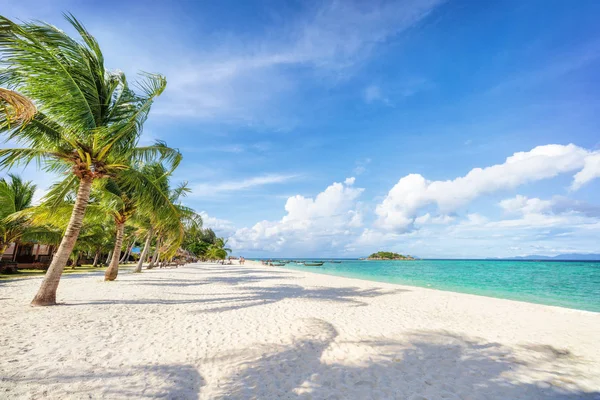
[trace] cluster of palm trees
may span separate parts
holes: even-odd
[[[31,207],[34,186],[13,175],[7,180],[0,181],[0,191],[22,188],[31,193],[9,209],[0,204],[3,222],[0,250],[11,242],[17,242],[26,234],[46,235],[48,241],[56,240],[58,247],[39,290],[32,302],[36,306],[56,304],[56,292],[63,269],[72,255],[82,252],[95,254],[95,264],[104,249],[113,246],[104,280],[116,280],[124,242],[126,255],[138,240],[143,247],[136,271],[140,272],[153,247],[152,262],[173,257],[183,243],[186,231],[203,232],[200,216],[181,204],[181,198],[190,190],[183,184],[172,188],[170,178],[182,159],[180,152],[163,142],[141,147],[140,140],[144,123],[154,101],[166,88],[166,79],[161,75],[144,73],[131,85],[123,72],[105,70],[103,54],[97,42],[79,21],[71,15],[65,15],[67,19],[80,36],[80,40],[75,40],[54,26],[40,22],[18,24],[0,15],[0,101],[0,135],[19,147],[0,149],[0,169],[9,169],[34,162],[46,171],[64,177],[61,181],[53,185],[38,205]]]

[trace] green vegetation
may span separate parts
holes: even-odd
[[[404,255],[396,253],[390,252],[381,251],[372,254],[366,259],[371,260],[414,260],[414,258],[408,255]]]
[[[105,70],[103,54],[96,40],[74,16],[66,15],[67,20],[80,37],[72,38],[53,25],[41,22],[18,24],[0,15],[0,86],[0,120],[0,138],[15,143],[19,147],[0,149],[0,171],[23,167],[33,162],[45,170],[64,178],[52,186],[38,205],[31,205],[36,186],[13,175],[0,180],[0,256],[11,242],[32,242],[54,245],[56,249],[46,270],[24,270],[5,277],[46,275],[31,305],[56,305],[56,292],[62,273],[105,270],[105,280],[111,281],[117,278],[120,263],[130,260],[133,246],[144,246],[134,272],[141,272],[143,263],[151,261],[148,267],[162,266],[174,260],[198,257],[224,259],[227,255],[226,241],[217,237],[211,230],[203,229],[201,216],[180,202],[189,191],[186,182],[172,188],[170,178],[182,159],[180,152],[161,141],[148,146],[139,145],[145,121],[153,103],[166,87],[166,79],[162,75],[143,73],[133,85],[121,71]],[[65,270],[67,263],[77,267]],[[75,266],[86,261],[90,266]]]
[[[28,221],[24,218],[10,218],[14,214],[30,207],[36,186],[29,182],[24,182],[20,177],[10,174],[10,180],[0,179],[0,259],[11,242],[18,243],[26,233],[28,228]]]
[[[213,229],[204,229],[197,227],[192,227],[186,231],[186,237],[181,247],[183,247],[198,258],[210,260],[224,260],[232,249],[226,248],[227,240],[223,238],[218,238],[212,230]]]

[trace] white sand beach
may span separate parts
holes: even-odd
[[[600,314],[595,313],[440,291],[285,270],[248,263],[244,266],[219,266],[212,264],[193,264],[175,269],[156,269],[138,274],[123,271],[115,282],[104,283],[102,273],[63,276],[57,299],[64,305],[34,309],[28,305],[40,283],[40,278],[0,281],[0,398],[7,399],[477,399],[600,399]]]

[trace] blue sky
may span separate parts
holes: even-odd
[[[194,192],[185,202],[204,214],[206,224],[228,238],[235,253],[247,256],[362,256],[383,248],[425,257],[477,257],[600,251],[600,132],[600,29],[597,23],[600,1],[507,1],[497,2],[420,0],[397,2],[319,2],[247,1],[197,2],[27,1],[0,1],[2,14],[17,20],[42,19],[69,30],[60,13],[67,10],[78,16],[102,44],[108,68],[124,70],[131,78],[140,70],[165,73],[169,87],[156,103],[145,128],[143,141],[163,140],[182,151],[185,159],[175,179],[188,181]],[[47,188],[48,178],[30,168],[24,174]]]

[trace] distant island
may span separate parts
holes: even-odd
[[[379,251],[379,252],[371,254],[367,259],[368,260],[414,260],[416,259],[411,256],[407,255],[406,256],[401,254],[390,252]]]

